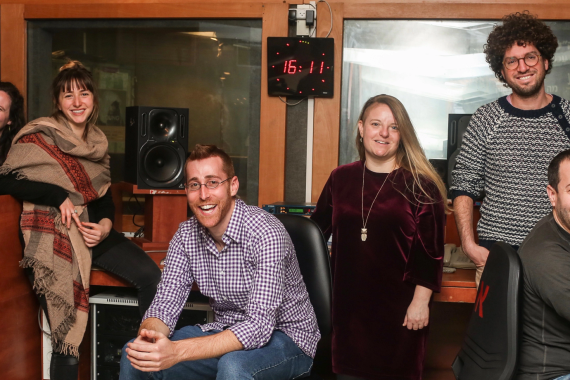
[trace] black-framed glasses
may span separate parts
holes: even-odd
[[[192,181],[186,184],[185,185],[186,188],[191,191],[198,191],[202,186],[206,186],[209,189],[215,189],[220,185],[228,180],[232,178],[233,177],[230,177],[222,181],[214,180],[210,180],[203,184],[197,181]]]
[[[505,57],[503,61],[504,67],[510,70],[514,70],[514,69],[518,68],[520,60],[524,60],[525,64],[530,67],[535,66],[539,61],[540,54],[533,52],[528,52],[525,56],[521,58],[513,57]]]

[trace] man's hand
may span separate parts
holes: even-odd
[[[112,223],[109,219],[105,218],[98,223],[81,222],[78,226],[78,228],[82,235],[87,246],[91,248],[97,245],[106,238],[109,234],[112,227]]]
[[[462,249],[467,256],[474,262],[477,267],[484,267],[487,260],[489,254],[489,250],[483,247],[476,244],[477,243],[473,243],[468,245],[463,245]]]
[[[477,267],[482,267],[485,265],[489,252],[486,248],[479,246],[475,241],[473,226],[473,199],[466,195],[462,195],[455,198],[453,205],[456,222],[462,245],[463,252],[474,262]]]
[[[144,372],[154,372],[167,369],[173,366],[181,361],[181,357],[177,351],[176,342],[172,342],[162,333],[153,330],[141,329],[140,334],[134,342],[128,343],[126,351],[128,355],[127,357],[134,368]]]

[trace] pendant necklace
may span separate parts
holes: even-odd
[[[364,183],[366,164],[366,160],[363,165],[363,173],[362,196],[362,214],[363,228],[361,228],[361,239],[363,242],[366,241],[367,237],[367,229],[366,227],[371,210],[375,201],[382,189],[385,183],[391,172],[387,173],[387,175],[385,179],[377,193],[370,207],[365,221],[364,216]]]

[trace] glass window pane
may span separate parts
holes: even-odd
[[[51,114],[52,106],[49,94],[49,86],[58,69],[69,59],[79,60],[92,71],[100,92],[100,111],[98,124],[107,136],[112,160],[113,183],[123,180],[123,164],[125,144],[125,107],[133,105],[145,106],[189,108],[189,151],[198,143],[216,145],[226,150],[233,160],[240,183],[239,196],[250,204],[257,204],[258,180],[259,133],[261,62],[261,20],[103,20],[59,21],[28,21],[28,116],[30,120]]]
[[[346,20],[344,26],[344,37],[340,150],[339,164],[349,163],[359,159],[354,144],[357,121],[361,107],[369,97],[381,94],[389,94],[399,99],[405,106],[428,158],[446,158],[448,113],[471,114],[479,107],[511,92],[496,78],[486,62],[483,47],[496,21],[430,21]],[[569,60],[570,22],[547,22],[557,37],[560,45],[556,54],[552,72],[545,78],[546,91],[566,98],[570,98],[570,71]]]

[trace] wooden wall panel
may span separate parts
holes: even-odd
[[[259,169],[259,187],[258,204],[261,205],[284,200],[285,163],[286,121],[286,105],[277,97],[268,97],[267,80],[267,37],[271,36],[282,37],[287,36],[288,27],[287,22],[287,14],[288,6],[285,2],[280,4],[265,4],[264,9],[262,29],[262,52],[261,85],[260,144]]]
[[[527,10],[543,19],[570,19],[570,4],[566,2],[551,3],[546,1],[536,1],[531,3],[525,2],[494,3],[483,6],[478,2],[466,3],[446,2],[417,3],[413,2],[387,3],[371,3],[359,2],[345,8],[344,19],[499,19],[508,14]]]
[[[311,199],[316,202],[332,170],[338,166],[340,117],[341,89],[342,54],[344,4],[331,4],[333,15],[333,28],[329,37],[335,39],[335,47],[334,98],[315,98],[313,144],[313,165]],[[330,21],[329,8],[323,3],[318,3],[317,8],[318,15],[317,32],[317,37],[325,37],[330,29]]]
[[[21,259],[21,247],[18,236],[19,217],[21,213],[21,204],[9,195],[0,196],[0,260],[0,267],[2,271],[0,278],[0,326],[3,326],[3,331],[0,337],[0,371],[2,379],[19,380],[40,379],[41,373],[40,342],[41,337],[37,319],[39,305],[24,271],[18,266]]]
[[[0,4],[13,4],[13,3],[34,5],[35,4],[97,4],[101,5],[114,4],[175,4],[179,5],[184,4],[203,4],[204,0],[94,0],[5,0],[0,0]],[[455,0],[451,1],[433,0],[385,0],[380,3],[388,3],[411,4],[417,3],[438,4],[468,4],[497,3],[497,0]],[[515,4],[523,7],[528,4],[564,3],[560,0],[552,2],[548,0],[499,0],[503,4]],[[377,4],[381,2],[377,0],[327,0],[330,4],[334,3],[351,4]],[[283,3],[283,0],[263,0],[259,1],[253,0],[249,0],[252,2],[261,4],[278,3]],[[287,4],[300,4],[305,3],[309,0],[288,0]],[[206,4],[219,3],[228,3],[228,0],[211,0]]]
[[[210,2],[175,4],[170,3],[154,4],[122,4],[118,3],[112,4],[49,4],[44,3],[40,4],[25,5],[25,19],[46,19],[69,18],[73,19],[86,18],[92,19],[105,18],[261,18],[263,11],[262,3],[222,2]]]
[[[156,5],[171,4],[177,6],[183,6],[189,4],[199,5],[202,6],[205,4],[209,5],[219,3],[223,3],[227,4],[233,2],[230,0],[211,0],[206,2],[203,0],[19,0],[0,0],[0,4],[16,3],[28,5],[60,5],[64,4],[81,5],[86,5],[107,6],[113,4],[133,4],[138,5],[143,4]],[[260,5],[260,6],[266,3],[283,3],[283,0],[265,0],[261,1],[255,0],[249,0],[248,3],[255,3]],[[302,3],[302,0],[293,0],[288,3]],[[239,3],[237,0],[235,3]]]
[[[26,67],[25,63],[26,53],[26,35],[24,15],[24,5],[20,4],[2,4],[0,10],[0,70],[1,68],[0,79],[3,81],[11,81],[21,92],[26,99]]]

